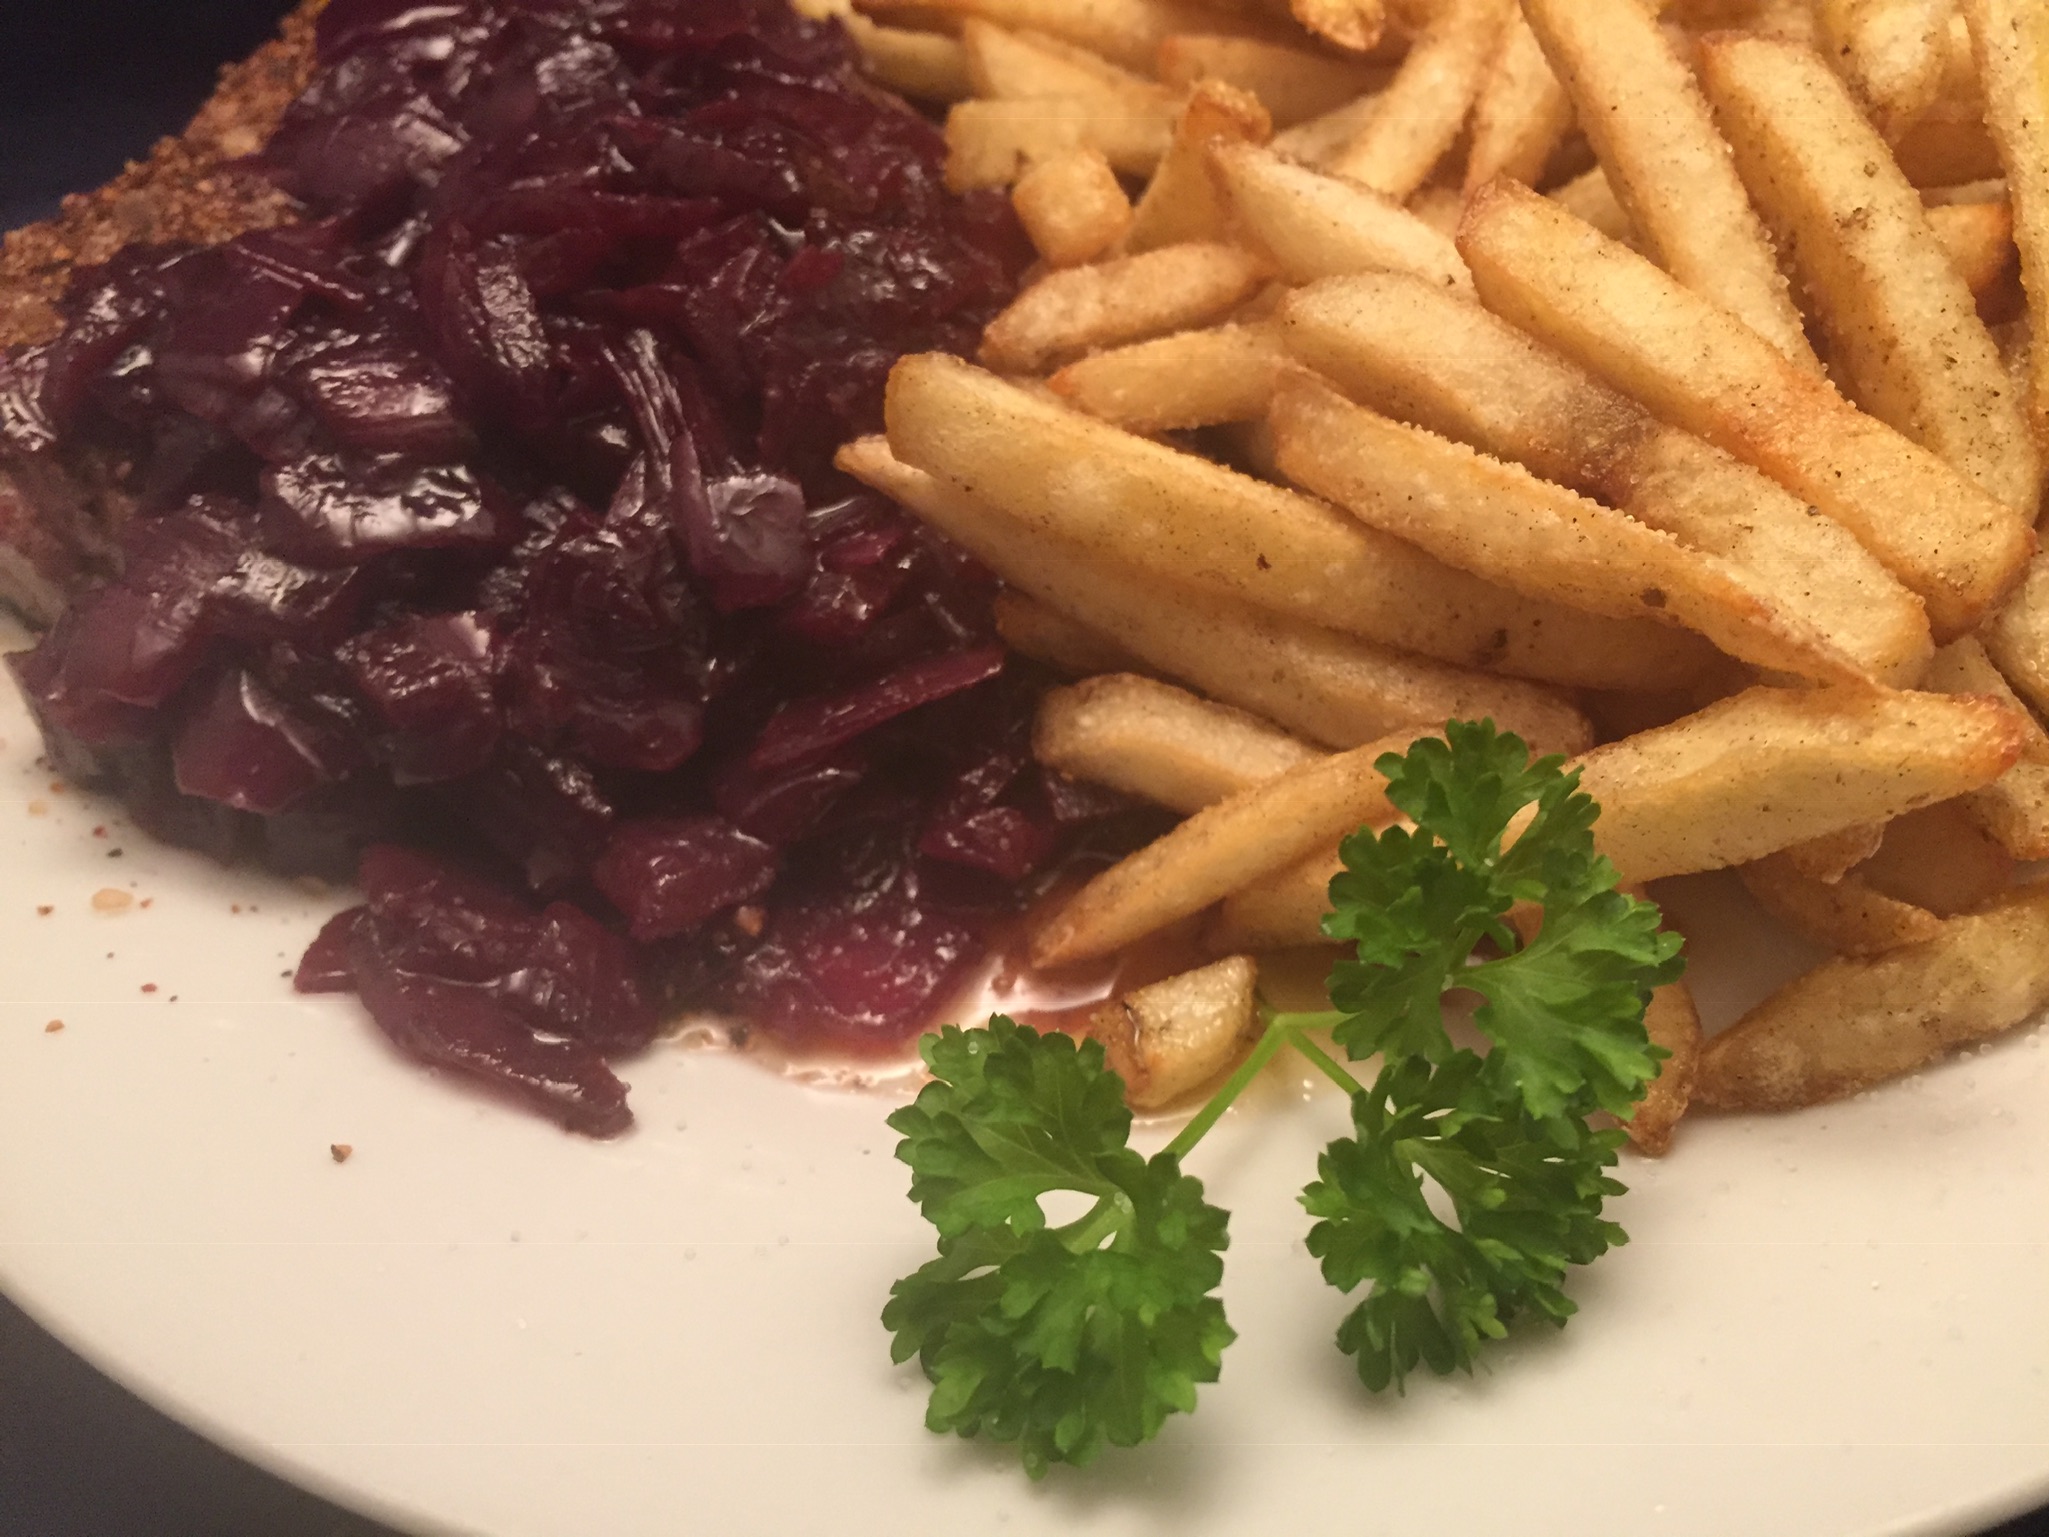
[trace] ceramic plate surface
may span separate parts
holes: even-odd
[[[1562,1533],[1620,1529],[1662,1537],[1962,1532],[2049,1496],[2049,1051],[2038,1028],[1858,1101],[1785,1118],[1689,1121],[1668,1161],[1625,1160],[1627,1247],[1577,1279],[1571,1328],[1514,1337],[1475,1379],[1415,1381],[1406,1398],[1368,1398],[1329,1341],[1345,1304],[1317,1278],[1293,1195],[1344,1118],[1337,1096],[1277,1069],[1234,1110],[1190,1161],[1234,1219],[1224,1296],[1239,1335],[1219,1383],[1155,1445],[1029,1485],[1009,1451],[924,1432],[922,1378],[891,1366],[877,1315],[889,1284],[929,1252],[882,1119],[901,1094],[796,1084],[734,1055],[666,1045],[629,1068],[639,1129],[612,1144],[582,1141],[401,1063],[348,999],[297,999],[285,976],[338,894],[319,895],[152,846],[107,805],[53,786],[18,700],[0,688],[0,1286],[75,1348],[172,1414],[296,1481],[410,1529],[531,1537],[695,1533],[987,1534]],[[1675,883],[1663,894],[1702,955],[1695,982],[1712,1027],[1802,963],[1713,880]],[[95,908],[101,890],[132,897],[119,912]]]

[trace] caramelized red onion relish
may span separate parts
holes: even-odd
[[[298,972],[304,990],[353,990],[406,1052],[508,1088],[574,1130],[609,1135],[631,1121],[607,1057],[646,1045],[665,1007],[727,1008],[791,1043],[886,1051],[924,1024],[1026,884],[1111,806],[1039,771],[1027,752],[1032,687],[993,641],[988,575],[829,466],[837,443],[878,426],[886,370],[906,351],[970,351],[1029,257],[1001,196],[947,194],[933,126],[859,78],[845,35],[771,0],[334,0],[319,22],[320,70],[259,159],[309,217],[212,248],[134,247],[73,279],[60,338],[0,361],[0,429],[16,479],[56,495],[89,465],[115,465],[127,515],[117,580],[78,599],[36,649],[9,659],[66,771],[117,789],[147,828],[173,841],[294,871],[358,873],[366,900],[327,927]]]

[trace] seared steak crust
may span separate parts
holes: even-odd
[[[236,162],[260,148],[313,73],[315,21],[326,0],[306,0],[284,22],[280,37],[222,71],[216,90],[179,137],[161,140],[147,156],[95,191],[66,197],[56,218],[6,234],[0,246],[0,349],[47,341],[62,328],[55,305],[75,267],[103,262],[125,245],[141,242],[215,243],[293,219],[297,207],[290,198]],[[12,464],[0,450],[0,606],[12,607],[37,625],[51,621],[68,593],[110,574],[116,532],[126,509],[119,465],[77,458],[55,476],[48,465]]]
[[[53,302],[61,293],[73,267],[101,262],[125,245],[137,242],[213,243],[291,219],[296,205],[264,180],[232,164],[260,148],[288,106],[310,80],[314,58],[314,23],[326,0],[307,0],[285,20],[280,37],[223,70],[216,90],[179,137],[160,140],[146,159],[130,164],[118,177],[95,191],[67,197],[57,218],[8,233],[0,247],[0,347],[45,341],[61,328]]]

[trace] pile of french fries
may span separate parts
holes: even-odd
[[[2035,553],[2049,431],[2049,5],[2029,0],[856,0],[848,21],[880,82],[946,108],[953,185],[1006,188],[1043,261],[985,337],[980,362],[909,357],[890,381],[885,435],[848,445],[841,464],[927,519],[1006,579],[1000,623],[1012,646],[1078,678],[1045,699],[1035,750],[1049,766],[1171,807],[1184,822],[1089,883],[1036,930],[1034,960],[1052,968],[1100,958],[1174,926],[1197,926],[1216,963],[1127,995],[1095,1020],[1138,1105],[1162,1104],[1225,1069],[1256,1030],[1257,957],[1317,943],[1340,835],[1396,820],[1373,762],[1449,719],[1486,717],[1575,762],[1602,809],[1596,840],[1630,883],[1728,867],[1779,918],[1836,954],[1706,1043],[1682,983],[1654,1000],[1649,1028],[1673,1055],[1628,1130],[1642,1149],[1662,1152],[1689,1100],[1725,1109],[1785,1109],[1853,1093],[2016,1025],[2049,1002],[2049,888],[2016,875],[2048,854],[2049,556]]]

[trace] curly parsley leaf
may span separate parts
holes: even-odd
[[[928,1428],[1019,1443],[1027,1472],[1040,1478],[1052,1462],[1087,1463],[1107,1444],[1133,1445],[1155,1436],[1169,1413],[1193,1411],[1197,1384],[1217,1380],[1223,1350],[1234,1337],[1218,1298],[1228,1220],[1169,1152],[1146,1160],[1126,1145],[1131,1120],[1119,1078],[1105,1066],[1101,1044],[1036,1032],[999,1016],[984,1030],[947,1029],[921,1047],[935,1080],[889,1122],[903,1137],[896,1155],[912,1169],[912,1195],[940,1233],[937,1257],[895,1285],[883,1316],[899,1363],[916,1355],[932,1384]],[[1096,1205],[1075,1223],[1049,1228],[1039,1199],[1058,1190],[1095,1197]]]
[[[1355,943],[1355,955],[1332,968],[1332,1004],[1345,1016],[1333,1034],[1355,1060],[1379,1053],[1444,1063],[1455,1049],[1443,1021],[1444,993],[1463,988],[1483,995],[1473,1021],[1493,1044],[1488,1072],[1505,1080],[1538,1117],[1598,1108],[1626,1115],[1658,1068],[1641,1019],[1652,988],[1676,979],[1683,967],[1678,936],[1660,932],[1657,907],[1617,892],[1614,866],[1594,850],[1591,831],[1599,810],[1556,756],[1531,762],[1524,741],[1487,723],[1451,722],[1444,740],[1420,740],[1405,757],[1389,754],[1376,765],[1389,778],[1388,798],[1417,825],[1358,833],[1342,845],[1343,870],[1332,882],[1328,935]],[[1523,946],[1508,915],[1519,904],[1541,904],[1543,924],[1535,940]],[[1483,941],[1501,953],[1498,959],[1468,964]],[[1516,838],[1506,839],[1526,807],[1534,808]]]
[[[1444,737],[1380,759],[1390,800],[1416,824],[1346,839],[1325,932],[1355,947],[1331,972],[1332,1034],[1355,1060],[1380,1053],[1384,1066],[1372,1087],[1354,1096],[1355,1137],[1330,1144],[1302,1201],[1316,1222],[1309,1245],[1338,1289],[1372,1288],[1340,1328],[1339,1341],[1371,1388],[1397,1384],[1420,1362],[1439,1372],[1470,1370],[1476,1348],[1525,1313],[1562,1323],[1573,1310],[1561,1287],[1567,1271],[1625,1240],[1621,1229],[1601,1216],[1603,1201],[1624,1188],[1608,1176],[1622,1135],[1590,1126],[1594,1111],[1628,1116],[1665,1053],[1650,1044],[1642,1020],[1652,989],[1681,975],[1680,937],[1661,932],[1657,907],[1617,891],[1617,873],[1592,843],[1598,808],[1556,757],[1530,761],[1526,743],[1485,723],[1450,722]],[[1457,1048],[1443,1021],[1446,993],[1478,994],[1472,1022],[1492,1046],[1485,1056]],[[1525,943],[1511,912],[1542,910],[1535,935]],[[1441,1217],[1425,1192],[1434,1185],[1452,1217]]]
[[[1489,1085],[1482,1057],[1459,1050],[1439,1065],[1417,1057],[1385,1066],[1372,1086],[1353,1099],[1355,1137],[1332,1142],[1319,1160],[1319,1179],[1304,1190],[1301,1203],[1317,1221],[1307,1239],[1327,1281],[1345,1293],[1371,1282],[1371,1291],[1340,1325],[1337,1343],[1354,1358],[1361,1380],[1374,1391],[1400,1384],[1419,1361],[1439,1373],[1471,1369],[1476,1349],[1524,1313],[1561,1325],[1575,1308],[1561,1288],[1569,1266],[1586,1264],[1627,1237],[1601,1215],[1603,1199],[1624,1189],[1602,1171],[1614,1164],[1622,1133],[1594,1130],[1578,1117],[1535,1118],[1519,1113]],[[1454,1210],[1455,1224],[1441,1219],[1425,1195],[1426,1176]]]

